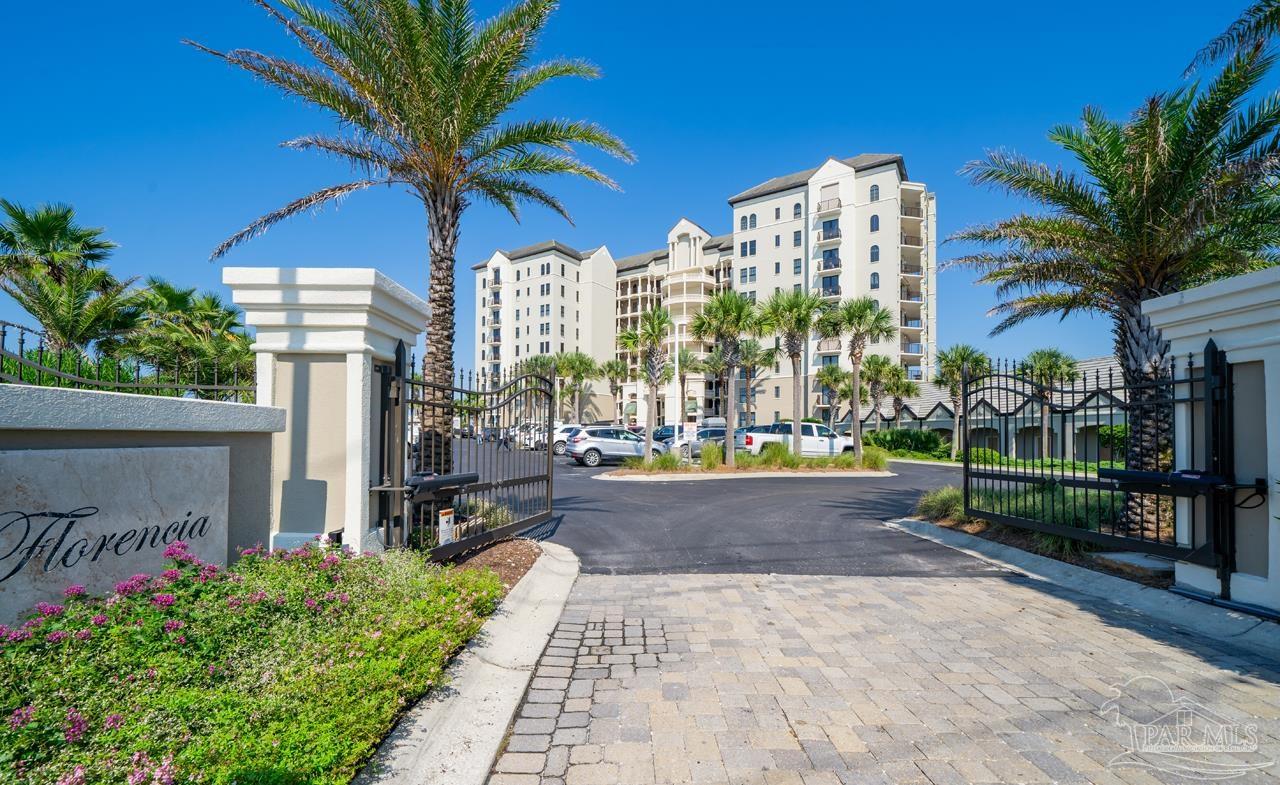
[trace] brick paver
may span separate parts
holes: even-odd
[[[887,578],[745,575],[581,576],[517,715],[507,747],[496,763],[490,785],[664,785],[678,783],[760,783],[764,785],[835,785],[839,783],[1108,783],[1192,782],[1164,771],[1109,765],[1128,745],[1130,732],[1099,711],[1114,694],[1111,687],[1141,676],[1158,678],[1175,692],[1238,726],[1256,725],[1258,751],[1205,756],[1219,762],[1280,761],[1280,663],[1158,625],[1135,613],[1015,577]],[[1134,682],[1125,716],[1162,712],[1166,702],[1152,698],[1151,682]],[[1269,766],[1229,781],[1280,783],[1280,766]]]

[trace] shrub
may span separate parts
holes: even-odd
[[[971,464],[992,465],[1000,465],[1004,460],[998,451],[989,448],[973,447],[968,450],[968,459]]]
[[[863,443],[880,447],[891,452],[898,451],[908,451],[918,453],[933,453],[941,451],[949,455],[949,451],[943,440],[936,432],[927,430],[915,430],[893,429],[881,431],[868,431],[863,434]]]
[[[682,459],[678,452],[667,452],[659,455],[655,455],[650,463],[648,468],[657,471],[670,471],[679,470],[682,466]]]
[[[846,451],[834,457],[832,461],[832,465],[837,468],[844,469],[858,469],[859,463],[855,455],[852,451]]]
[[[1098,427],[1098,439],[1101,446],[1109,449],[1113,456],[1122,456],[1127,449],[1128,439],[1128,424],[1106,425]]]
[[[916,514],[930,520],[942,520],[947,519],[961,521],[965,520],[963,497],[963,493],[961,489],[955,486],[947,486],[925,492],[921,497],[916,506]]]
[[[784,466],[790,459],[795,457],[791,449],[791,444],[789,438],[787,442],[770,442],[763,445],[759,453],[760,466],[777,467]]]
[[[81,587],[69,587],[64,603],[38,605],[38,612],[17,628],[0,628],[0,705],[13,712],[0,723],[0,781],[87,783],[347,783],[406,706],[442,680],[445,663],[479,628],[499,600],[502,586],[492,572],[441,568],[428,564],[422,556],[405,550],[369,557],[307,547],[267,554],[251,548],[229,571],[200,562],[176,542],[165,553],[174,563],[158,576],[138,575],[120,583],[109,598],[86,598]]]
[[[888,464],[888,453],[884,450],[875,446],[864,446],[863,451],[862,464],[862,468],[870,470],[882,471],[886,469]]]
[[[718,468],[723,464],[724,456],[724,449],[721,444],[713,442],[708,442],[703,444],[701,448],[700,459],[701,467],[705,470],[714,470]]]

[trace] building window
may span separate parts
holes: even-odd
[[[744,241],[740,245],[740,256],[744,257],[747,255],[748,243]]]
[[[793,275],[800,275],[802,272],[802,260],[798,258],[793,260]]]
[[[756,241],[752,239],[749,243],[749,255],[753,256],[756,255]]]
[[[774,390],[774,395],[775,399],[780,398],[780,386],[775,385]]]
[[[870,287],[873,291],[880,287],[880,276],[878,272],[872,272],[870,278]]]
[[[798,202],[793,205],[793,218],[800,218],[802,214],[802,204]]]
[[[776,206],[775,211],[775,220],[780,220],[781,212],[781,208]]]
[[[746,230],[748,223],[748,219],[746,215],[740,216],[740,230]]]
[[[877,245],[872,245],[870,248],[870,262],[874,263],[880,261],[880,247]]]
[[[749,276],[748,281],[752,283],[756,282],[757,278],[757,267],[753,266],[749,268]]]
[[[870,231],[873,232],[879,231],[880,227],[880,220],[878,215],[872,215],[870,218]]]
[[[745,284],[747,281],[748,269],[744,267],[740,271],[740,283]]]
[[[838,365],[840,359],[839,355],[823,355],[821,358],[821,366]]]
[[[565,271],[565,266],[562,262],[561,267],[561,269],[560,273],[561,277],[565,277],[566,272]]]
[[[780,262],[775,262],[775,275],[779,275],[780,274],[781,264]]]
[[[870,188],[870,201],[873,202],[878,201],[880,197],[880,190],[879,186],[873,184]]]
[[[749,217],[749,228],[753,229],[757,228],[757,218],[756,214],[751,214]]]
[[[793,232],[793,247],[800,247],[802,244],[802,233],[799,229]]]
[[[796,282],[793,286],[793,291],[797,292],[801,291],[801,284]]]
[[[781,238],[780,234],[775,234],[775,247],[781,247]]]

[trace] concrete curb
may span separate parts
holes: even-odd
[[[637,475],[613,475],[609,473],[593,475],[591,479],[621,482],[682,482],[724,480],[735,480],[757,478],[797,478],[795,477],[839,479],[876,478],[894,477],[898,475],[887,471],[765,471],[761,472],[725,473],[700,474],[696,473],[673,473]]]
[[[570,549],[551,543],[540,543],[543,553],[447,671],[448,685],[434,690],[403,717],[354,781],[361,785],[483,785],[487,779],[512,718],[524,694],[537,663],[559,619],[579,571],[579,561]]]
[[[905,518],[885,522],[886,526],[944,545],[1037,580],[1066,588],[1138,612],[1176,628],[1240,646],[1256,654],[1272,657],[1280,650],[1280,625],[1245,614],[1195,601],[1170,592],[1035,554],[921,520]]]
[[[959,462],[955,463],[940,461],[933,461],[889,456],[887,460],[891,463],[898,463],[929,466],[942,468],[963,469],[963,464]]]

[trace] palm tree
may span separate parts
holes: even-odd
[[[623,384],[631,378],[630,367],[626,362],[617,358],[605,361],[600,367],[600,375],[607,381],[613,401],[613,422],[618,425],[619,405]]]
[[[1221,34],[1199,51],[1183,76],[1189,76],[1197,67],[1211,64],[1231,53],[1240,53],[1265,46],[1280,33],[1280,0],[1259,0],[1245,10],[1242,15]]]
[[[951,460],[956,459],[960,442],[966,426],[967,414],[964,409],[963,384],[966,375],[971,378],[985,375],[990,372],[991,367],[989,358],[974,346],[967,344],[957,344],[938,352],[937,360],[937,375],[932,382],[937,387],[947,389],[952,409],[954,425],[951,442]]]
[[[636,327],[618,334],[618,343],[627,351],[640,357],[647,387],[644,459],[648,463],[652,458],[652,448],[653,432],[656,421],[656,405],[657,391],[669,369],[665,344],[669,334],[674,325],[669,313],[665,308],[655,307],[641,314]]]
[[[848,377],[837,390],[836,401],[844,400],[849,402],[853,420],[857,420],[860,415],[860,408],[869,402],[869,391],[865,384],[855,388],[852,383],[852,373]]]
[[[1031,351],[1016,369],[1015,373],[1025,378],[1034,385],[1035,393],[1039,403],[1041,427],[1041,458],[1051,458],[1050,415],[1056,386],[1060,387],[1075,380],[1078,374],[1077,361],[1069,355],[1055,348],[1044,348]]]
[[[1269,91],[1258,104],[1249,104],[1250,93],[1268,75],[1273,59],[1258,48],[1236,54],[1210,82],[1151,97],[1126,123],[1112,121],[1095,108],[1085,108],[1081,127],[1060,126],[1049,137],[1073,155],[1083,173],[1077,175],[1006,152],[995,152],[965,167],[975,184],[996,186],[1047,208],[1047,214],[1023,214],[960,232],[955,238],[998,247],[953,261],[979,272],[981,282],[996,284],[1001,303],[992,312],[1003,317],[992,332],[999,333],[1032,318],[1045,315],[1099,314],[1111,320],[1116,352],[1130,399],[1127,468],[1151,471],[1166,470],[1173,425],[1170,350],[1168,342],[1142,311],[1142,301],[1273,264],[1280,239],[1280,201],[1275,176],[1280,167],[1280,94]],[[1159,505],[1145,504],[1137,494],[1128,497],[1126,517],[1132,525],[1153,525]]]
[[[725,392],[727,385],[727,369],[723,349],[719,346],[713,346],[700,360],[703,372],[713,377],[716,382],[718,410],[723,414],[726,409],[725,402]]]
[[[895,363],[887,356],[878,354],[873,354],[865,357],[861,370],[861,376],[868,388],[870,401],[876,414],[876,423],[875,430],[880,431],[882,416],[881,409],[885,392],[885,382],[902,367]]]
[[[571,398],[575,422],[581,423],[583,415],[581,398],[589,380],[600,377],[600,368],[592,357],[579,351],[556,354],[555,366],[560,377],[564,382],[564,393]]]
[[[740,343],[740,365],[743,375],[743,381],[746,393],[744,413],[751,419],[750,415],[755,412],[755,401],[756,387],[760,379],[762,369],[774,366],[777,362],[779,351],[775,346],[766,348],[759,341],[753,338],[745,338]]]
[[[815,293],[801,290],[777,291],[761,306],[760,315],[762,331],[777,336],[780,341],[780,349],[791,361],[793,380],[793,394],[792,441],[795,454],[801,455],[801,426],[804,397],[805,377],[803,373],[802,356],[809,340],[815,332],[826,305],[823,299]]]
[[[702,372],[700,359],[696,353],[687,347],[681,346],[677,352],[679,373],[678,382],[679,393],[678,398],[678,422],[684,422],[687,391],[687,380],[690,375]]]
[[[117,281],[103,268],[67,266],[61,270],[61,282],[39,268],[26,275],[0,284],[0,288],[8,294],[42,326],[50,350],[84,352],[92,343],[118,340],[136,328],[144,314],[140,294],[129,289],[131,281]]]
[[[823,337],[838,338],[847,333],[849,337],[848,356],[851,367],[851,384],[856,390],[862,387],[862,364],[867,343],[889,339],[897,334],[896,320],[892,313],[881,307],[870,296],[843,301],[826,314],[818,328]],[[856,457],[862,457],[861,420],[855,416],[851,425],[850,437],[853,443]]]
[[[65,204],[46,204],[32,210],[7,200],[0,198],[0,281],[11,280],[42,270],[57,283],[64,281],[64,270],[95,265],[106,260],[117,245],[102,238],[103,229],[84,227],[76,223],[74,209]]]
[[[834,429],[839,403],[838,392],[843,385],[851,381],[851,375],[836,364],[829,364],[821,367],[814,376],[814,385],[822,390],[828,406],[828,427]],[[853,412],[853,416],[857,418],[859,414],[856,408]]]
[[[901,366],[897,366],[900,370],[889,377],[884,385],[885,393],[891,396],[894,413],[894,420],[895,428],[901,429],[901,421],[902,411],[905,405],[905,399],[920,396],[920,385],[915,381],[907,378],[905,370]]]
[[[741,341],[743,336],[754,336],[760,333],[759,314],[754,302],[737,290],[724,290],[713,295],[691,322],[691,331],[696,338],[703,341],[713,341],[718,344],[723,354],[726,381],[725,400],[726,434],[733,435],[736,426],[735,380],[737,368],[741,365]],[[726,449],[726,465],[730,468],[736,467],[735,452],[731,447]]]
[[[634,158],[624,143],[600,126],[586,121],[528,118],[506,121],[521,101],[541,86],[563,77],[597,78],[598,69],[580,60],[531,61],[557,0],[520,0],[488,21],[477,23],[469,0],[336,0],[332,11],[300,0],[258,0],[258,4],[309,54],[307,63],[241,49],[222,52],[192,43],[197,48],[245,70],[262,81],[330,113],[344,132],[307,135],[285,143],[288,148],[319,151],[347,162],[358,176],[351,181],[322,188],[263,216],[219,245],[213,252],[214,259],[283,220],[373,186],[403,186],[425,207],[428,231],[430,316],[423,365],[423,377],[442,385],[452,383],[455,309],[455,259],[461,215],[477,199],[505,208],[518,221],[520,203],[540,204],[569,219],[565,204],[538,182],[545,176],[570,175],[615,188],[614,181],[573,154],[574,145],[597,149],[629,162]],[[432,426],[439,439],[448,440],[451,423],[441,420]],[[448,448],[432,452],[448,458]]]

